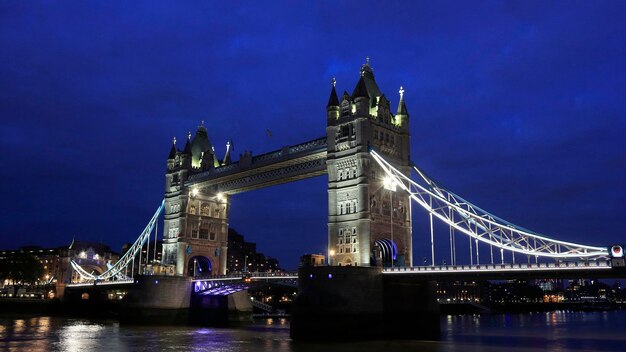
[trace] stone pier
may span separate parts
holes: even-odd
[[[135,279],[137,283],[133,289],[129,291],[123,301],[123,307],[120,313],[120,320],[124,322],[139,323],[154,323],[187,324],[189,321],[189,313],[192,285],[190,277],[172,276],[142,276]]]
[[[435,297],[434,284],[427,282],[412,282],[406,279],[383,276],[381,268],[371,267],[346,267],[330,266],[328,267],[304,267],[299,270],[299,292],[293,308],[291,323],[291,336],[293,340],[310,341],[338,341],[384,339],[438,340],[440,336],[439,307]]]

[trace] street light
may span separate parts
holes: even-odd
[[[329,253],[328,264],[329,266],[332,265],[332,258],[335,254],[335,251],[332,249],[330,249],[328,253]]]

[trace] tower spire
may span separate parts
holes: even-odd
[[[408,111],[406,107],[406,105],[403,98],[405,91],[403,87],[401,86],[399,90],[400,100],[399,102],[397,111],[397,115],[408,115]]]
[[[229,165],[231,162],[231,155],[230,157],[231,152],[231,148],[232,144],[231,140],[228,140],[226,144],[226,150],[224,158],[222,161],[222,165]]]
[[[331,82],[331,86],[332,86],[330,95],[329,100],[327,106],[327,108],[333,106],[339,106],[339,102],[335,88],[336,82],[336,81],[335,77],[332,77]]]
[[[191,155],[192,154],[191,147],[191,132],[189,131],[187,136],[188,136],[183,152],[183,153],[187,155]]]
[[[361,77],[366,76],[373,78],[373,71],[370,65],[370,57],[368,56],[366,56],[366,61],[361,67],[360,71],[360,75]]]
[[[176,137],[173,137],[173,142],[171,147],[170,152],[168,156],[168,160],[173,159],[174,159],[178,151],[176,147]]]

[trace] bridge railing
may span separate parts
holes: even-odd
[[[458,272],[469,271],[473,272],[480,271],[534,270],[557,270],[580,269],[586,268],[589,269],[609,269],[611,266],[609,261],[590,261],[586,262],[573,262],[551,263],[529,263],[507,264],[487,264],[465,265],[452,265],[430,266],[402,267],[384,268],[383,273],[425,273],[455,271]]]
[[[71,283],[66,286],[70,287],[85,287],[92,286],[111,285],[128,284],[132,284],[135,282],[134,279],[129,279],[128,280],[124,280],[102,281],[83,282],[75,283]]]
[[[298,276],[297,272],[251,272],[247,273],[241,272],[226,275],[204,276],[198,276],[194,277],[192,281],[212,281],[235,280],[248,278],[255,279],[278,279],[293,278]]]

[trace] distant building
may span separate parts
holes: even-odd
[[[325,256],[320,254],[306,254],[300,257],[300,267],[322,266],[326,265]]]
[[[458,302],[482,302],[484,294],[484,285],[474,281],[456,281],[452,282],[444,281],[436,283],[436,292],[439,302],[449,302],[453,303]]]
[[[80,277],[71,267],[71,261],[73,260],[88,272],[101,273],[107,270],[107,264],[112,265],[116,263],[119,258],[119,254],[111,250],[109,246],[99,243],[75,240],[67,246],[48,248],[43,248],[39,246],[25,246],[15,250],[0,250],[0,261],[9,261],[14,258],[25,253],[33,255],[38,260],[42,266],[42,273],[41,277],[36,284],[41,285],[56,285],[57,296],[62,294],[64,284],[81,281]],[[2,283],[4,285],[9,285],[13,283],[7,281]]]
[[[232,228],[229,228],[228,235],[228,248],[227,269],[227,273],[248,272],[272,272],[281,271],[278,260],[271,257],[267,257],[262,253],[257,253],[256,248],[256,243],[248,242],[245,241],[244,237]]]
[[[25,254],[29,254],[35,257],[41,265],[42,269],[42,274],[37,283],[38,284],[44,284],[56,282],[59,276],[58,273],[61,266],[61,254],[63,250],[63,247],[53,248],[47,248],[45,249],[38,246],[24,246],[14,250],[4,250],[0,251],[0,262],[10,262]],[[1,284],[8,285],[12,284],[11,279],[7,279]]]

